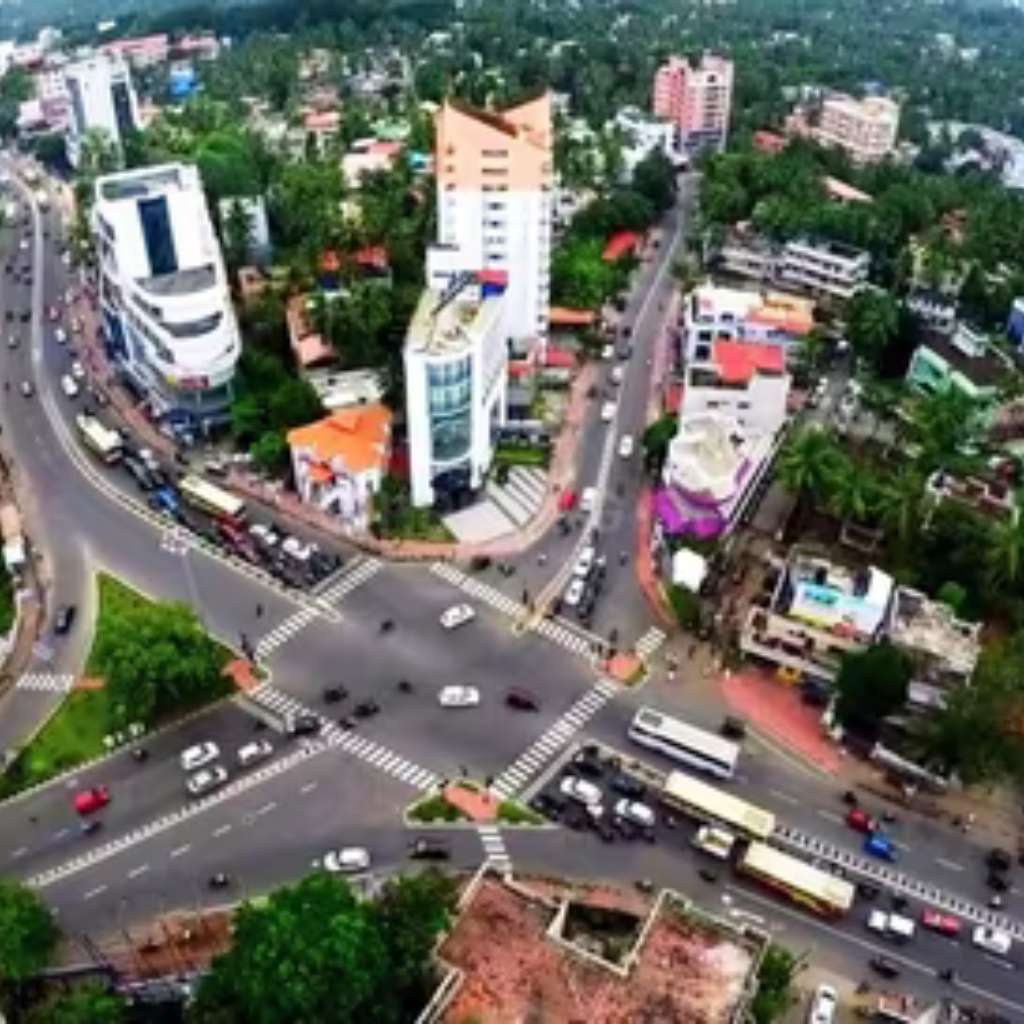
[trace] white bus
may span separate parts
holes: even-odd
[[[120,434],[117,430],[107,427],[95,417],[83,414],[79,414],[76,418],[76,423],[84,444],[105,462],[109,464],[117,462],[123,454],[123,442]]]
[[[753,805],[684,772],[673,771],[668,774],[661,795],[661,802],[704,823],[723,826],[747,838],[762,841],[768,840],[776,829],[776,818],[773,813]]]
[[[721,778],[732,778],[740,751],[737,745],[716,735],[692,726],[647,707],[642,707],[636,714],[628,730],[628,737],[639,744],[659,751],[670,757]]]
[[[245,504],[243,500],[194,474],[189,474],[179,481],[179,490],[185,502],[206,513],[229,521],[237,525],[243,521],[245,516]]]

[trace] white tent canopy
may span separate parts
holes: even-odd
[[[682,586],[694,593],[698,592],[708,573],[707,561],[704,557],[689,549],[682,548],[673,555],[672,566],[672,581],[674,585]]]

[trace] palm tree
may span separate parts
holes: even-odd
[[[994,586],[1014,587],[1019,583],[1024,575],[1024,521],[1008,519],[1000,522],[991,528],[986,556],[986,566],[988,577]]]
[[[810,505],[824,496],[840,466],[840,454],[831,434],[816,424],[810,424],[788,440],[780,456],[777,475],[784,488],[797,497],[797,522],[801,524]]]
[[[865,290],[858,291],[847,303],[846,315],[849,337],[855,351],[870,362],[876,362],[890,342],[899,331],[899,309],[893,297],[885,292]]]
[[[883,525],[894,533],[899,543],[904,546],[910,540],[922,520],[922,505],[924,497],[924,481],[920,474],[912,468],[903,467],[898,473],[893,481],[882,489],[880,496],[879,507]]]
[[[873,473],[862,465],[851,460],[843,460],[838,466],[832,479],[828,501],[829,510],[838,518],[857,523],[864,523],[873,515],[877,508],[880,491],[879,483]]]

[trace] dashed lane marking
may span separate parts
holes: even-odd
[[[536,775],[568,744],[571,739],[617,692],[613,684],[606,680],[599,680],[558,719],[522,754],[495,781],[492,790],[499,799],[507,799],[520,790]]]

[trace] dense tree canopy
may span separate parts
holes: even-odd
[[[886,641],[878,644],[862,652],[847,654],[844,658],[836,684],[838,698],[835,708],[836,717],[840,723],[856,732],[870,736],[876,735],[883,720],[905,704],[910,677],[909,667],[903,656],[896,648]]]
[[[0,985],[23,982],[30,979],[46,966],[56,947],[58,936],[57,926],[48,908],[36,893],[17,882],[0,879]]]

